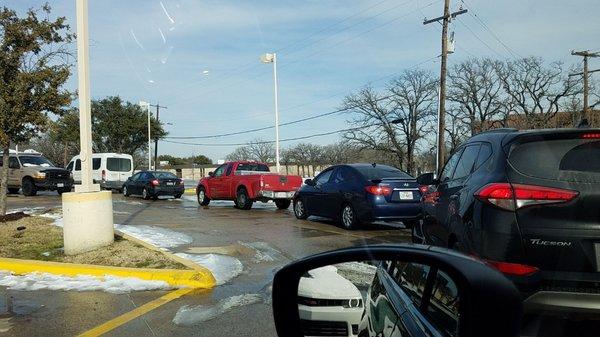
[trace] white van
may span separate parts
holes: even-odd
[[[127,154],[107,153],[92,153],[92,160],[93,179],[95,183],[99,183],[102,189],[112,189],[120,191],[124,183],[133,173],[133,157]],[[81,184],[81,162],[79,154],[71,159],[66,169],[70,171],[76,184]]]

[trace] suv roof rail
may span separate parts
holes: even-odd
[[[480,134],[490,133],[494,133],[511,132],[516,132],[519,130],[515,128],[497,128],[495,129],[491,129],[484,131],[480,132]]]

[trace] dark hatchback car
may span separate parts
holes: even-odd
[[[482,133],[471,138],[449,158],[437,181],[429,173],[418,178],[421,183],[431,185],[434,191],[424,197],[424,219],[421,226],[413,227],[413,241],[429,243],[452,248],[483,258],[513,281],[522,293],[526,311],[532,313],[538,312],[579,314],[600,316],[600,129],[573,129],[517,131],[513,129],[499,129]]]
[[[346,229],[353,229],[364,223],[379,221],[402,221],[408,228],[416,223],[421,216],[421,208],[420,204],[421,192],[415,178],[400,170],[391,166],[375,164],[352,164],[333,166],[326,169],[313,179],[307,179],[304,186],[295,194],[293,201],[295,216],[299,219],[305,219],[309,216],[314,215],[339,220]]]
[[[160,196],[172,196],[176,198],[180,198],[183,195],[185,187],[182,179],[178,178],[175,174],[169,172],[153,171],[142,171],[135,174],[126,181],[123,186],[122,192],[124,196],[139,195],[146,199],[156,199]]]

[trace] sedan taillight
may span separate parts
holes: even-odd
[[[155,179],[151,181],[151,183],[153,186],[157,186],[160,185],[160,181],[157,179]]]
[[[572,200],[578,196],[579,192],[570,190],[540,186],[519,184],[499,183],[493,183],[485,186],[475,193],[475,197],[483,201],[491,204],[503,209],[513,211],[528,206],[547,204],[562,203]]]
[[[386,196],[391,194],[392,190],[392,188],[388,186],[370,185],[372,186],[366,186],[365,189],[368,193],[375,195],[384,195]]]

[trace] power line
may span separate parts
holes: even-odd
[[[485,29],[514,57],[517,58],[523,58],[522,56],[517,53],[505,43],[501,40],[499,36],[487,25],[473,9],[473,7],[469,5],[463,0],[462,1],[462,3],[470,10],[469,15],[470,15],[478,21],[483,27]]]
[[[224,146],[245,146],[250,143],[255,144],[266,144],[275,143],[275,140],[269,141],[248,142],[244,143],[197,143],[174,141],[164,140],[164,142],[183,145],[204,146],[215,146],[219,147]],[[375,124],[371,125],[368,125],[357,127],[337,130],[335,131],[319,133],[298,137],[284,139],[280,139],[279,142],[285,142],[325,136],[345,132],[376,126]]]
[[[483,44],[491,51],[501,58],[506,58],[496,50],[494,49],[487,43],[482,39],[465,23],[459,18],[457,18],[458,22],[462,25],[478,40]]]
[[[203,136],[193,136],[163,137],[166,139],[202,139],[219,138],[229,136],[245,134],[262,131],[274,128],[275,125],[268,126],[257,128],[234,132],[211,135]],[[319,114],[312,116],[284,123],[280,123],[279,126],[286,126],[331,115],[332,115],[352,109],[357,107],[353,106]],[[438,58],[436,56],[420,62],[412,66],[405,69],[406,70],[414,68]],[[399,74],[399,72],[384,76],[369,82],[379,81]],[[282,110],[283,111],[288,111],[309,104],[305,104]],[[376,100],[377,102],[391,97],[391,94],[380,98]],[[347,90],[345,92],[336,94],[329,97],[328,98],[334,97],[343,94],[347,94]]]

